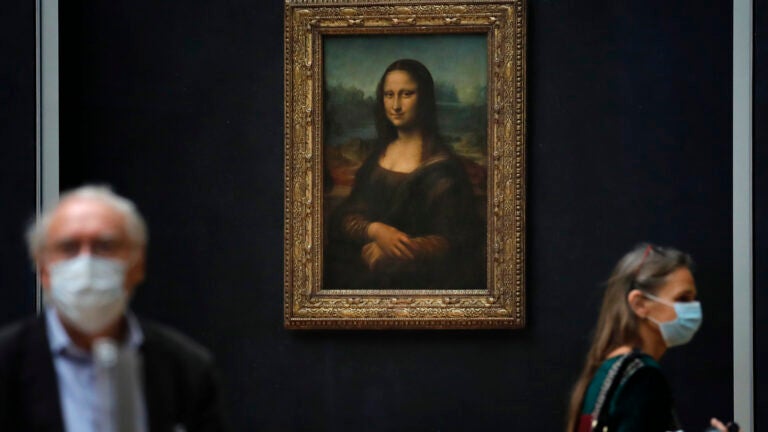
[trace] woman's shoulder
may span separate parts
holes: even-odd
[[[634,352],[615,359],[608,359],[606,363],[610,360],[614,363],[619,360],[623,360],[624,362],[628,362],[624,368],[621,378],[621,386],[625,384],[639,372],[642,372],[642,375],[656,377],[664,379],[664,376],[660,365],[654,358],[647,354],[640,352]]]
[[[666,379],[661,367],[657,361],[647,354],[643,354],[633,359],[628,365],[622,379],[622,385],[627,385],[631,383],[640,381],[646,384],[661,385],[666,386]]]
[[[630,358],[628,354],[619,355],[608,358],[599,366],[588,387],[585,399],[585,412],[590,413],[603,387],[610,383],[609,380],[620,379],[616,394],[621,394],[623,390],[629,383],[634,390],[636,381],[655,386],[666,382],[659,364],[650,356],[644,353],[635,353]],[[624,361],[629,361],[620,377],[616,376],[619,368]]]
[[[618,398],[641,398],[648,397],[655,398],[661,395],[668,395],[670,391],[668,382],[658,362],[650,356],[646,354],[641,354],[630,361],[622,375],[620,383],[616,393]]]
[[[613,405],[654,405],[659,404],[665,406],[671,403],[671,391],[667,380],[658,362],[647,354],[640,354],[631,359],[620,379]]]
[[[380,148],[374,147],[363,159],[362,163],[355,174],[358,181],[363,178],[368,177],[374,169],[378,167],[378,162],[382,152]]]
[[[445,151],[441,151],[430,156],[423,161],[417,170],[418,174],[430,174],[434,175],[454,177],[465,174],[462,162],[456,155],[451,152]]]
[[[651,356],[643,352],[637,351],[632,356],[632,362],[630,365],[634,364],[637,367],[645,367],[645,366],[660,370],[661,368],[660,364]]]
[[[634,350],[610,357],[603,361],[599,368],[609,368],[620,361],[627,361],[638,366],[647,366],[660,369],[659,363],[651,356],[639,350]]]
[[[612,401],[610,411],[616,423],[621,425],[627,430],[659,431],[664,430],[679,430],[680,426],[675,413],[672,393],[668,382],[658,363],[652,358],[645,355],[634,360],[634,369],[631,364],[629,370],[632,374],[625,378]]]

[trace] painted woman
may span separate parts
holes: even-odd
[[[378,138],[375,147],[356,174],[354,186],[349,196],[330,217],[324,288],[333,289],[485,289],[484,258],[484,239],[485,229],[478,204],[461,160],[441,140],[438,130],[434,84],[431,74],[424,65],[415,60],[403,59],[394,62],[386,69],[377,87],[375,113]]]

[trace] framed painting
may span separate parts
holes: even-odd
[[[284,318],[287,329],[389,329],[520,328],[525,326],[525,85],[526,10],[524,1],[341,1],[287,0],[285,12],[285,159]]]

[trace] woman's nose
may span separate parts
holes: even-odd
[[[394,98],[393,103],[393,107],[394,111],[399,112],[401,109],[401,104],[399,98]]]

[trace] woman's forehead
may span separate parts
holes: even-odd
[[[385,87],[392,86],[416,86],[417,83],[408,72],[401,70],[393,70],[388,73],[385,78]]]
[[[689,292],[696,293],[696,288],[694,279],[692,274],[688,268],[682,267],[669,274],[666,278],[666,280],[660,291],[665,291],[674,294],[682,292]]]

